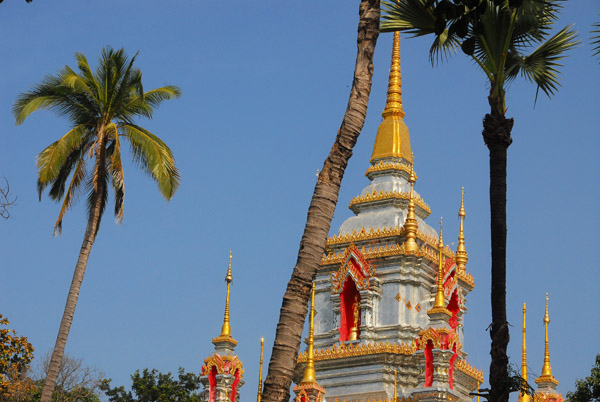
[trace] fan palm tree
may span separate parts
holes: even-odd
[[[365,121],[373,74],[373,56],[379,32],[380,0],[361,0],[359,7],[359,18],[357,40],[357,56],[355,64],[354,77],[346,111],[331,150],[319,174],[307,215],[307,220],[301,240],[296,264],[284,295],[272,353],[262,395],[263,402],[288,401],[290,385],[300,346],[302,332],[308,309],[308,303],[312,282],[324,253],[326,242],[337,201],[343,175]]]
[[[396,2],[384,2],[384,13],[381,31],[405,31],[415,36],[434,35],[434,40],[429,52],[432,62],[445,57],[460,48],[485,74],[489,83],[488,102],[491,110],[483,119],[483,139],[489,150],[490,177],[491,247],[491,294],[492,316],[491,330],[490,401],[508,401],[508,358],[506,353],[509,337],[506,313],[506,178],[507,150],[512,141],[511,134],[514,119],[506,117],[505,91],[508,83],[520,75],[533,83],[549,97],[557,90],[560,61],[566,52],[577,44],[574,31],[568,26],[550,37],[550,30],[557,17],[562,0],[462,0],[452,3],[447,0],[400,0]]]
[[[67,133],[42,151],[37,157],[38,177],[37,188],[41,199],[42,192],[49,186],[49,197],[56,201],[62,200],[62,206],[53,233],[61,232],[64,214],[73,204],[80,189],[88,191],[87,202],[88,219],[84,237],[75,269],[41,398],[41,402],[49,402],[54,389],[89,255],[97,234],[108,196],[109,182],[113,189],[115,202],[114,213],[118,222],[122,220],[125,191],[123,169],[121,159],[121,140],[126,138],[131,146],[134,161],[156,181],[160,192],[169,201],[179,186],[179,175],[170,149],[160,138],[135,123],[134,119],[139,116],[152,118],[154,110],[162,101],[180,96],[180,89],[174,86],[167,86],[144,92],[141,71],[133,66],[136,56],[129,59],[123,49],[117,50],[105,46],[96,69],[93,73],[84,54],[76,53],[78,73],[66,65],[58,74],[45,77],[42,82],[18,97],[13,107],[17,125],[21,124],[33,112],[40,109],[47,109],[70,120],[72,127]]]

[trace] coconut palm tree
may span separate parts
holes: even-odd
[[[508,358],[506,353],[509,337],[506,313],[506,178],[507,150],[512,141],[511,134],[514,119],[506,117],[505,91],[508,83],[520,75],[533,83],[549,97],[557,90],[560,61],[566,52],[577,44],[575,33],[569,26],[550,36],[550,32],[563,0],[462,0],[451,2],[447,0],[400,0],[396,2],[384,2],[384,14],[381,27],[383,31],[405,31],[415,36],[434,35],[434,40],[429,52],[432,62],[448,55],[460,48],[485,74],[489,83],[488,102],[491,110],[483,119],[483,139],[489,150],[490,172],[491,249],[492,265],[491,294],[492,316],[491,330],[490,401],[508,401]]]
[[[301,240],[296,264],[284,295],[272,353],[262,395],[263,402],[288,401],[290,385],[300,346],[302,332],[308,309],[308,303],[312,282],[324,253],[326,242],[337,201],[342,179],[353,149],[364,124],[371,87],[373,68],[373,56],[379,32],[380,0],[361,0],[359,7],[359,17],[357,41],[357,55],[352,86],[346,111],[331,150],[319,174],[308,212],[306,225]]]
[[[167,86],[144,92],[141,71],[133,66],[137,55],[129,59],[123,49],[115,50],[106,46],[102,51],[97,68],[93,73],[84,54],[76,53],[78,73],[66,65],[58,74],[45,77],[42,82],[18,97],[13,107],[17,125],[21,124],[33,112],[40,109],[47,109],[59,116],[65,116],[70,120],[72,127],[67,133],[42,151],[37,157],[38,177],[37,185],[40,199],[43,191],[49,186],[49,197],[56,201],[62,200],[62,205],[54,230],[55,234],[61,232],[64,214],[72,205],[79,190],[88,190],[87,203],[88,219],[83,241],[75,269],[41,398],[41,402],[49,402],[54,389],[89,255],[97,234],[108,197],[109,182],[113,189],[115,202],[114,213],[117,221],[122,221],[125,191],[123,169],[121,159],[121,140],[126,139],[131,146],[134,161],[156,181],[160,192],[169,201],[179,186],[179,175],[170,149],[160,138],[135,123],[134,119],[140,116],[152,118],[154,110],[162,101],[180,96],[180,89],[174,86]]]

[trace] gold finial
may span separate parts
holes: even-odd
[[[478,394],[477,397],[477,402],[481,402],[480,401],[479,389],[481,384],[480,384],[478,380],[477,385]]]
[[[524,303],[523,308],[523,327],[522,332],[523,336],[522,343],[522,359],[521,376],[524,381],[527,382],[527,362],[526,339],[526,303]],[[518,398],[518,402],[530,402],[531,400],[530,395],[521,392]]]
[[[460,219],[460,228],[459,232],[457,250],[455,255],[455,259],[457,266],[457,270],[460,272],[466,272],[466,264],[468,260],[468,255],[466,251],[465,242],[464,229],[463,225],[464,217],[466,216],[464,206],[464,186],[462,189],[461,203],[458,215]]]
[[[261,336],[261,346],[260,359],[259,372],[258,389],[257,398],[257,402],[261,402],[262,390],[262,381],[263,361],[264,340],[263,336],[262,338]]]
[[[548,310],[548,306],[549,296],[546,292],[546,305],[544,318],[545,328],[545,345],[544,362],[542,370],[542,377],[547,376],[552,376],[552,370],[550,365],[549,348],[548,329],[548,325],[550,322]]]
[[[399,32],[395,32],[393,42],[392,57],[387,94],[387,98],[386,105],[382,114],[384,119],[379,127],[371,158],[371,162],[380,159],[390,157],[403,158],[410,163],[413,163],[408,129],[403,120],[405,114],[403,110],[402,100],[400,62],[400,36]]]
[[[315,285],[313,281],[312,288],[311,302],[310,317],[309,332],[308,343],[308,356],[303,378],[300,384],[316,384],[316,376],[314,364],[314,305]]]
[[[397,402],[398,401],[397,394],[397,370],[394,370],[394,393],[393,402]]]
[[[224,322],[222,328],[221,333],[218,337],[213,339],[213,343],[217,342],[226,341],[236,344],[238,344],[231,335],[230,320],[229,308],[230,292],[230,285],[233,280],[231,269],[232,252],[229,250],[229,257],[228,270],[226,275],[225,280],[227,284],[226,303],[224,317]]]
[[[437,280],[437,290],[435,299],[434,308],[446,308],[445,303],[443,291],[443,250],[444,246],[443,241],[443,218],[440,218],[440,232],[438,245],[439,251],[438,277]]]
[[[410,193],[409,198],[408,211],[404,226],[406,234],[406,240],[404,244],[405,250],[408,253],[416,253],[419,251],[419,247],[416,241],[417,232],[418,228],[418,223],[416,219],[415,209],[414,194],[414,184],[416,180],[416,176],[414,172],[414,168],[411,164],[411,170],[409,178],[410,186]]]

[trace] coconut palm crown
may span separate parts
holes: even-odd
[[[102,51],[97,70],[93,73],[84,54],[75,53],[79,72],[66,66],[55,75],[46,76],[42,82],[19,96],[12,109],[18,126],[33,112],[40,109],[47,109],[59,116],[65,116],[71,121],[72,127],[66,134],[42,151],[37,158],[39,173],[37,186],[40,198],[44,190],[50,185],[49,197],[57,201],[64,199],[54,231],[61,233],[63,216],[76,199],[77,192],[83,188],[88,190],[88,214],[92,210],[95,197],[101,198],[100,217],[104,209],[108,194],[106,182],[110,180],[115,193],[115,216],[118,222],[123,219],[123,204],[125,192],[123,169],[121,158],[121,138],[129,141],[134,159],[157,183],[161,194],[169,201],[179,186],[179,176],[170,148],[156,135],[134,123],[134,119],[139,116],[152,118],[154,110],[162,101],[181,96],[177,86],[167,86],[144,92],[142,84],[142,72],[133,65],[137,55],[129,59],[123,49],[115,50],[106,46]],[[94,156],[97,160],[92,169],[87,168]]]
[[[558,90],[560,61],[568,50],[577,45],[576,34],[569,25],[550,37],[550,31],[564,0],[399,0],[395,2],[383,2],[382,31],[404,31],[415,36],[433,35],[434,39],[430,49],[430,61],[434,62],[446,58],[460,48],[485,74],[489,82],[489,92],[487,100],[491,110],[483,119],[483,139],[489,150],[490,181],[491,257],[491,300],[492,322],[490,326],[491,345],[490,390],[487,399],[491,402],[508,402],[511,390],[507,351],[509,332],[506,314],[506,238],[507,150],[512,142],[511,133],[514,121],[506,116],[505,91],[508,83],[520,75],[532,82],[549,97]]]
[[[114,211],[117,221],[122,221],[125,190],[123,168],[121,158],[121,139],[127,139],[131,147],[134,161],[156,181],[162,195],[169,201],[179,186],[179,175],[170,149],[160,138],[135,123],[134,118],[141,117],[152,118],[154,110],[162,101],[180,96],[180,89],[174,86],[167,86],[144,92],[141,71],[133,66],[137,55],[129,59],[123,49],[115,50],[106,46],[102,51],[96,71],[92,71],[85,56],[78,52],[75,56],[78,66],[78,72],[66,66],[55,75],[46,76],[40,83],[18,97],[12,109],[18,126],[33,112],[40,109],[47,109],[70,120],[72,127],[65,135],[42,151],[37,157],[38,177],[37,185],[40,198],[44,190],[49,186],[49,196],[54,200],[63,202],[53,233],[61,233],[63,216],[83,189],[88,191],[88,219],[83,241],[79,254],[41,397],[41,402],[50,402],[52,397],[91,249],[96,237],[108,196],[109,180],[114,192],[115,204]]]

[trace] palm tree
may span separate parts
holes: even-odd
[[[337,201],[342,179],[353,149],[364,124],[371,87],[373,68],[373,56],[379,32],[380,0],[361,0],[359,7],[359,19],[357,41],[357,55],[352,86],[346,111],[334,143],[318,177],[308,212],[306,225],[300,244],[297,261],[283,298],[279,321],[262,397],[263,402],[288,401],[290,385],[300,346],[302,332],[308,309],[308,303],[312,282],[324,253],[326,242]]]
[[[507,150],[512,141],[511,134],[514,119],[506,117],[505,86],[519,75],[534,83],[549,97],[557,90],[560,61],[566,52],[577,44],[575,33],[569,26],[550,37],[550,30],[557,16],[562,0],[465,0],[451,2],[447,0],[400,0],[396,2],[384,2],[385,13],[381,27],[383,31],[406,31],[414,36],[435,35],[430,51],[431,62],[450,54],[460,47],[485,74],[489,82],[488,102],[491,110],[483,119],[483,139],[489,150],[490,172],[491,250],[492,263],[491,288],[492,321],[491,328],[490,401],[508,401],[508,358],[506,352],[509,339],[509,333],[506,315],[506,176]],[[535,46],[532,52],[526,53]]]
[[[135,123],[134,119],[139,116],[152,118],[154,110],[162,101],[180,96],[180,89],[174,86],[167,86],[144,92],[142,84],[142,72],[133,65],[137,55],[129,59],[122,48],[116,51],[106,46],[102,51],[98,66],[93,73],[84,54],[75,53],[79,73],[66,66],[57,74],[45,77],[42,82],[18,97],[12,109],[18,126],[33,112],[40,109],[47,109],[70,120],[72,127],[64,136],[43,150],[37,157],[38,177],[37,185],[40,198],[43,191],[50,185],[49,196],[56,201],[62,200],[62,206],[53,233],[61,233],[63,216],[72,205],[80,188],[88,190],[87,204],[88,215],[87,226],[72,280],[40,402],[49,402],[54,389],[89,255],[97,234],[108,196],[109,180],[114,192],[115,203],[114,212],[117,222],[122,220],[125,191],[123,169],[121,161],[121,139],[126,138],[131,146],[134,161],[156,181],[160,192],[169,201],[179,186],[179,175],[170,149],[160,138]]]

